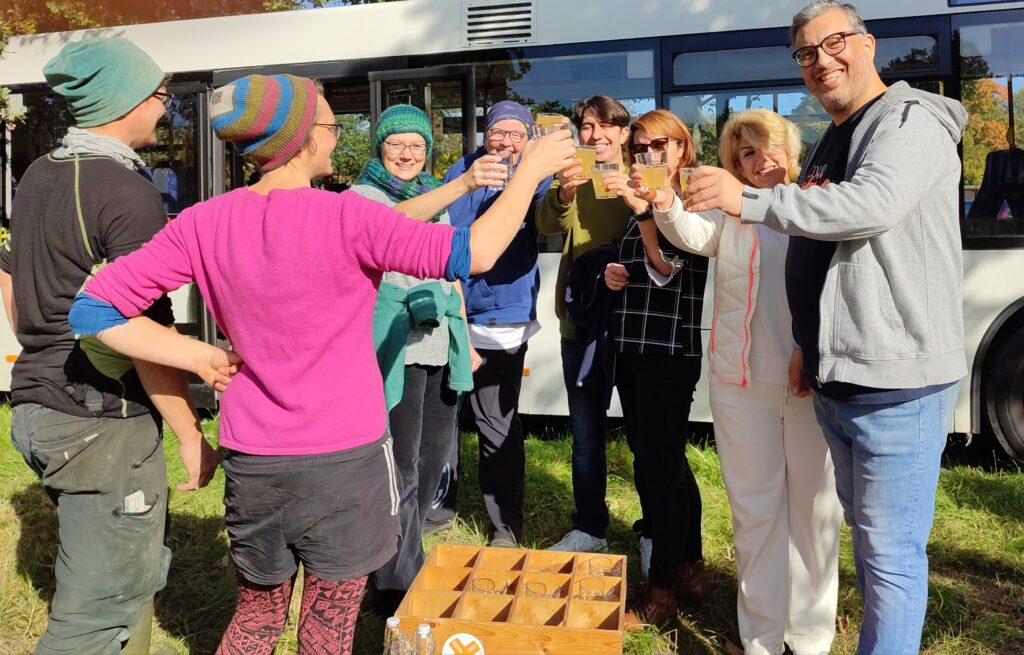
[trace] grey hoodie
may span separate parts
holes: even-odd
[[[959,228],[959,186],[962,166],[957,151],[968,113],[958,101],[914,89],[900,81],[889,88],[864,116],[852,136],[845,182],[802,190],[793,184],[764,189],[744,188],[741,220],[745,223],[761,223],[778,232],[837,242],[820,300],[819,363],[818,378],[821,383],[840,381],[878,388],[917,388],[956,381],[967,373],[963,343],[961,238]]]

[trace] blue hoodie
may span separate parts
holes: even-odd
[[[536,319],[536,299],[539,287],[538,252],[538,233],[534,219],[535,205],[543,199],[553,180],[549,176],[538,185],[531,205],[517,235],[489,272],[481,275],[473,275],[463,287],[466,302],[468,323],[484,325],[502,325],[527,322]],[[448,211],[452,225],[456,227],[468,227],[490,207],[501,192],[489,187],[481,187],[472,193],[464,195],[449,206]],[[487,153],[482,147],[475,152],[463,157],[450,168],[443,179],[446,183],[463,174],[480,157]]]

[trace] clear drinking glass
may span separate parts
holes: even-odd
[[[576,158],[582,161],[581,172],[576,174],[575,179],[580,180],[587,180],[591,179],[593,166],[596,164],[596,146],[581,145],[576,147]]]
[[[603,182],[603,178],[605,173],[613,171],[617,171],[620,169],[619,164],[613,163],[595,163],[592,172],[591,178],[593,182],[595,198],[600,199],[609,199],[618,197],[616,191],[609,189]]]
[[[619,576],[619,567],[617,558],[607,557],[594,557],[589,562],[590,575],[595,576]]]
[[[653,190],[662,189],[667,187],[667,177],[666,154],[664,151],[660,152],[649,151],[642,153],[638,153],[634,156],[636,162],[639,166],[642,178],[642,185],[645,190]]]
[[[684,167],[679,169],[678,173],[679,179],[680,188],[680,192],[684,192],[687,188],[688,184],[688,179],[689,175],[693,173],[696,169],[696,167]]]
[[[606,600],[611,597],[612,591],[612,587],[603,577],[591,576],[580,579],[578,587],[578,598],[582,600]]]
[[[480,593],[493,594],[505,594],[507,587],[507,581],[491,576],[479,576],[473,579],[472,587],[473,591]]]
[[[502,163],[506,166],[505,177],[491,187],[497,190],[501,190],[505,189],[512,178],[514,172],[515,166],[514,164],[516,156],[515,152],[510,152],[502,156]]]
[[[569,119],[561,114],[543,113],[538,113],[534,120],[533,133],[535,139],[564,129],[570,129]]]

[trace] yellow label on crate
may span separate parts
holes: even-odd
[[[458,633],[448,638],[442,646],[441,655],[485,655],[483,646],[479,639],[472,635],[465,633]]]

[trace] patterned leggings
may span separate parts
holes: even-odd
[[[352,644],[357,616],[367,577],[338,582],[327,581],[305,574],[302,599],[297,631],[299,655],[348,655],[352,653]],[[293,588],[294,578],[276,586],[256,585],[238,575],[238,590],[236,610],[217,650],[217,655],[270,655],[285,625]]]

